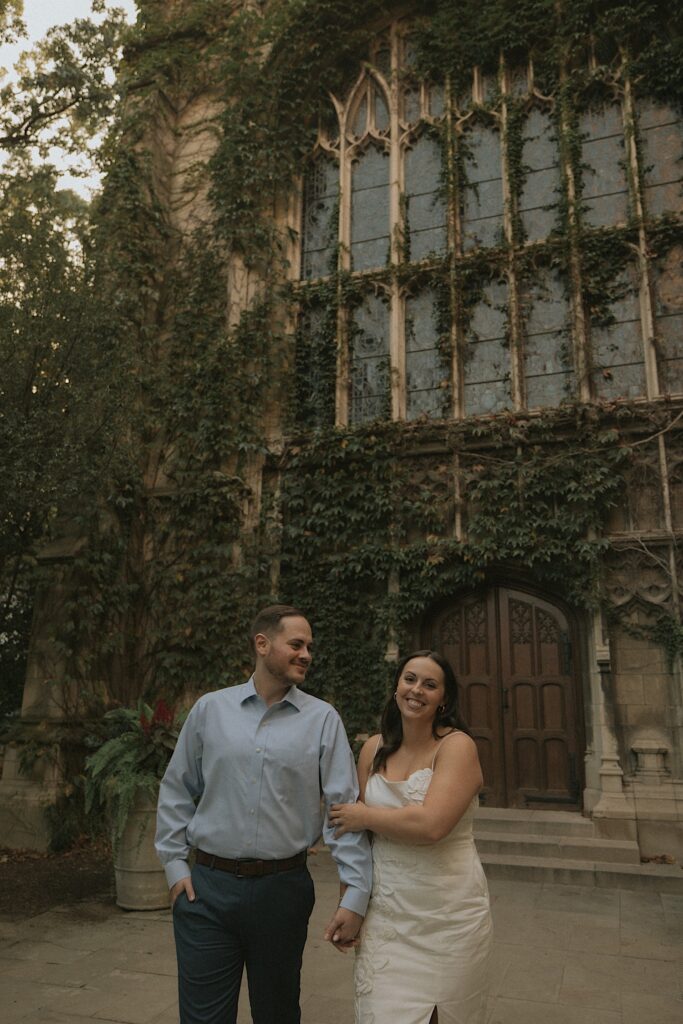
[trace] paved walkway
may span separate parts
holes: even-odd
[[[683,1019],[683,896],[494,880],[491,885],[496,934],[488,1024],[680,1024]],[[0,1014],[3,1024],[102,1024],[103,1020],[125,1024],[177,1024],[175,967],[170,912],[125,913],[111,904],[89,902],[61,907],[27,920],[0,920]],[[342,956],[319,938],[337,894],[336,873],[328,855],[321,854],[310,863],[317,890],[317,903],[309,934],[303,977],[303,1024],[354,1024],[351,991],[352,956]],[[239,1024],[250,1023],[247,1000],[242,998]]]

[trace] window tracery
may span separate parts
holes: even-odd
[[[646,398],[683,391],[682,307],[678,299],[683,272],[679,253],[664,266],[654,265],[647,238],[656,218],[682,215],[683,124],[675,111],[646,97],[635,97],[621,66],[596,73],[595,97],[572,108],[539,90],[532,67],[506,67],[503,57],[497,77],[472,69],[471,89],[453,97],[446,83],[419,82],[413,74],[407,28],[398,22],[376,42],[347,97],[330,97],[336,126],[321,128],[302,191],[299,285],[303,311],[300,337],[307,333],[306,290],[326,281],[336,304],[331,344],[336,365],[335,401],[322,404],[339,425],[377,419],[456,418],[556,406],[567,400],[600,401]],[[585,280],[583,246],[607,232],[630,232],[632,257],[611,284],[610,298],[597,310]],[[473,289],[473,267],[480,277]]]

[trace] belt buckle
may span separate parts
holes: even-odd
[[[246,877],[241,873],[240,866],[242,862],[240,859],[236,859],[236,866],[235,871],[234,873],[236,877],[241,878]]]

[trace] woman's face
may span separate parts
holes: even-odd
[[[426,720],[432,722],[438,711],[439,706],[445,702],[445,685],[444,674],[440,666],[428,657],[415,657],[406,663],[399,679],[396,691],[396,701],[401,715],[407,720]]]

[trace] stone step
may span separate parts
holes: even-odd
[[[683,871],[679,865],[637,864],[614,863],[585,860],[564,861],[551,857],[538,857],[481,852],[481,860],[488,878],[547,883],[675,893],[683,895]]]
[[[640,856],[638,844],[632,841],[601,839],[585,836],[563,836],[515,834],[508,832],[495,832],[491,829],[487,828],[481,831],[475,831],[476,846],[480,854],[518,855],[536,858],[554,858],[569,861],[624,863],[640,865]]]
[[[486,807],[481,806],[477,810],[474,824],[475,834],[480,834],[485,830],[492,830],[499,833],[505,831],[518,835],[578,836],[588,838],[594,837],[594,826],[590,819],[582,817],[580,813],[568,811],[532,810]]]

